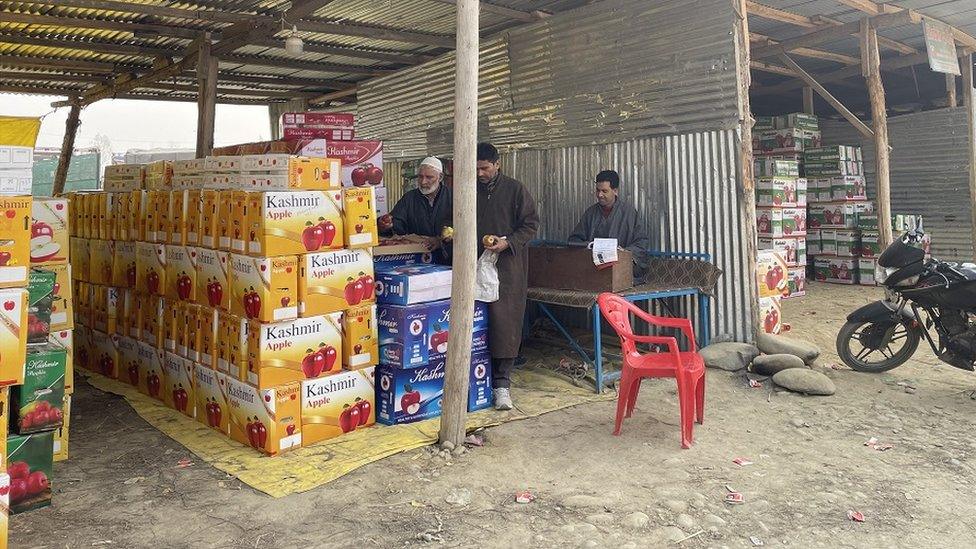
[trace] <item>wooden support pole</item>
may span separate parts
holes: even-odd
[[[971,53],[960,58],[962,73],[963,106],[965,106],[968,120],[969,163],[970,197],[970,202],[972,209],[972,245],[976,251],[976,198],[976,150],[976,105],[974,105],[974,82],[973,59]]]
[[[785,54],[781,54],[780,57],[787,66],[797,72],[799,77],[811,87],[854,126],[860,132],[867,137],[871,138],[875,137],[873,131],[848,109],[814,78],[798,65],[792,58]]]
[[[876,162],[876,195],[880,246],[883,250],[892,243],[892,234],[890,190],[890,149],[889,145],[885,91],[881,78],[880,59],[876,29],[872,27],[867,31],[868,37],[861,54],[868,60],[869,75],[866,79],[871,106]]]
[[[946,81],[947,101],[947,106],[950,108],[956,107],[958,104],[957,96],[956,77],[952,74],[945,74]]]
[[[454,127],[454,246],[451,315],[452,336],[448,341],[447,368],[444,383],[440,437],[441,443],[450,442],[457,446],[462,445],[465,434],[471,350],[471,334],[473,326],[475,277],[477,258],[477,217],[476,160],[478,105],[479,32],[479,0],[457,0],[456,69]]]
[[[802,89],[802,104],[803,112],[811,115],[815,114],[814,103],[814,92],[813,88],[807,86]]]
[[[198,93],[198,115],[196,153],[197,158],[202,158],[211,154],[214,146],[215,114],[217,95],[218,69],[218,60],[211,55],[211,43],[208,36],[200,43],[197,67]]]
[[[68,170],[72,156],[78,128],[80,124],[80,105],[76,103],[71,106],[66,123],[66,128],[54,181],[52,192],[52,196],[57,196],[63,193],[66,181]]]

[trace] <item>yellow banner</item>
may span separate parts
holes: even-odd
[[[0,146],[35,147],[36,141],[39,131],[41,122],[40,118],[30,117],[17,117],[0,115]]]

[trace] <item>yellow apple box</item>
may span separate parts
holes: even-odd
[[[137,283],[136,250],[137,246],[135,242],[121,241],[116,241],[114,255],[112,259],[112,271],[111,284],[116,286],[128,288],[135,288]],[[76,260],[73,254],[71,260],[74,265]]]
[[[112,284],[115,255],[115,241],[109,240],[89,240],[90,259],[89,274],[89,281],[94,284],[103,285],[108,285]]]
[[[53,452],[53,461],[56,462],[67,460],[69,456],[68,451],[71,403],[71,394],[66,394],[64,398],[62,407],[63,423],[61,427],[54,431]],[[7,549],[2,545],[0,545],[0,549]]]
[[[176,352],[177,348],[177,342],[179,337],[178,333],[183,316],[180,307],[182,302],[170,300],[164,298],[162,307],[163,311],[162,329],[163,337],[163,343],[162,348],[167,351]]]
[[[48,343],[57,348],[65,350],[66,354],[65,389],[65,394],[72,394],[74,389],[73,376],[74,367],[73,362],[74,357],[73,354],[74,347],[73,342],[73,330],[68,329],[52,331],[49,335]]]
[[[199,361],[199,352],[201,336],[199,322],[199,310],[201,306],[194,303],[181,303],[181,309],[183,316],[181,323],[182,332],[178,341],[177,353],[186,358],[195,362]]]
[[[226,377],[228,407],[230,412],[230,438],[273,456],[302,446],[300,383],[292,383],[266,389],[259,389],[244,382]]]
[[[232,222],[234,214],[234,192],[229,190],[218,191],[217,204],[217,214],[214,222],[217,238],[217,248],[228,252],[232,250],[232,244],[234,227]]]
[[[51,331],[70,330],[74,326],[73,309],[72,282],[72,269],[70,264],[49,265],[45,266],[45,270],[55,272],[56,280],[52,292],[53,297],[50,326]]]
[[[219,221],[221,223],[229,223],[231,230],[230,251],[236,253],[242,254],[246,252],[247,236],[247,216],[248,192],[241,190],[233,190],[229,192],[230,206],[230,217]]]
[[[139,392],[163,402],[163,388],[166,384],[165,375],[165,351],[155,347],[141,340],[138,346],[139,370]]]
[[[196,283],[195,300],[198,304],[229,311],[231,293],[229,280],[230,256],[228,252],[200,247],[194,249],[196,253]]]
[[[329,190],[341,188],[341,160],[329,158],[315,158],[294,156],[286,154],[262,154],[243,156],[244,186],[259,190],[285,190],[289,189],[312,190]]]
[[[150,242],[159,243],[166,243],[168,239],[170,212],[170,191],[147,191],[147,201],[144,211],[146,226],[146,240]]]
[[[375,423],[374,367],[370,367],[354,371],[344,371],[338,374],[302,382],[301,410],[303,435],[303,445],[308,446],[318,442],[330,439],[352,431],[370,426]]]
[[[186,245],[187,237],[187,228],[186,221],[188,213],[188,202],[186,190],[170,191],[170,211],[169,224],[168,243],[174,245]]]
[[[177,245],[166,245],[166,289],[164,295],[168,300],[191,301],[195,299],[195,293],[197,262],[198,253],[197,248]]]
[[[354,250],[339,250],[305,255],[300,257],[299,291],[300,311],[302,316],[315,315],[343,311],[353,306],[371,304],[375,302],[375,294],[373,280],[373,259],[371,249],[356,249]]]
[[[343,199],[345,238],[348,248],[364,248],[373,247],[379,244],[375,204],[375,189],[371,186],[364,187],[351,187],[343,190]]]
[[[155,347],[162,348],[164,343],[166,316],[164,312],[164,299],[160,297],[147,295],[142,297],[142,304],[140,308],[140,340],[150,344]]]
[[[75,237],[71,237],[69,245],[70,257],[70,261],[73,267],[73,275],[75,280],[90,281],[90,244],[91,240],[85,238]]]
[[[254,319],[264,322],[274,322],[296,318],[298,314],[297,302],[298,260],[297,256],[288,256],[257,258],[234,254],[230,254],[232,293],[230,307],[231,312],[249,319]]]
[[[229,250],[229,239],[226,247],[220,246],[218,226],[219,222],[220,202],[221,193],[213,189],[205,189],[201,191],[200,206],[198,225],[199,237],[198,235],[199,246],[211,249],[218,249]]]
[[[149,241],[150,222],[152,215],[149,205],[149,196],[148,191],[142,190],[137,190],[129,192],[129,239],[137,241]]]
[[[256,256],[271,256],[299,254],[343,247],[342,191],[272,191],[248,193],[247,216],[248,254]]]
[[[376,305],[355,306],[347,310],[343,316],[342,361],[343,367],[348,370],[355,370],[377,365],[379,358],[378,329],[376,315]]]
[[[93,321],[93,328],[111,335],[117,333],[118,318],[117,317],[119,301],[119,289],[114,287],[106,286],[93,286],[94,290],[93,311],[92,317]]]
[[[111,239],[111,222],[110,199],[111,193],[103,192],[96,195],[96,203],[93,211],[94,221],[92,237],[105,240]]]
[[[166,288],[166,266],[167,258],[166,245],[146,242],[138,242],[136,246],[136,288],[140,291],[151,295],[164,296]]]
[[[189,246],[200,246],[200,231],[202,200],[203,189],[190,189],[185,192],[185,244]]]
[[[321,315],[275,323],[261,323],[251,320],[247,341],[247,382],[260,388],[267,388],[282,384],[316,378],[339,371],[341,367],[339,356],[342,346],[342,313],[335,313],[328,315]]]
[[[27,286],[28,272],[32,262],[31,257],[33,240],[31,226],[32,196],[0,196],[0,288]],[[53,250],[56,245],[53,240],[53,227],[50,234],[36,242],[40,244],[46,242],[50,244],[43,250]],[[52,257],[56,257],[61,250],[56,249]]]
[[[121,337],[116,334],[110,334],[96,330],[91,330],[91,344],[94,352],[92,370],[112,379],[118,379],[119,375],[119,349],[118,345]]]
[[[94,354],[91,344],[91,330],[86,326],[80,325],[73,330],[72,338],[75,351],[74,355],[75,359],[75,366],[82,369],[91,370],[91,361]]]
[[[69,234],[73,237],[88,237],[83,231],[84,204],[86,193],[74,191],[66,193],[70,203],[69,214]]]
[[[194,370],[194,387],[193,396],[195,401],[196,419],[202,424],[225,434],[229,434],[229,422],[230,416],[225,395],[226,389],[226,383],[225,376],[212,369],[197,367]]]
[[[140,386],[140,370],[139,366],[140,360],[139,351],[141,342],[134,338],[125,336],[120,336],[118,345],[119,349],[119,356],[118,379],[137,388]]]
[[[130,193],[113,193],[112,197],[114,214],[113,233],[112,239],[120,241],[129,241],[129,229],[130,225],[129,214],[129,209]],[[74,203],[70,207],[75,208]]]
[[[0,290],[0,386],[24,384],[24,370],[26,357],[28,293],[26,289],[18,288]]]
[[[33,266],[67,262],[69,250],[69,201],[65,198],[34,198],[31,213],[32,220],[30,230],[30,261]]]
[[[140,295],[133,288],[123,288],[121,291],[121,300],[123,304],[123,313],[119,320],[120,330],[119,330],[122,335],[138,339],[141,337],[141,327],[140,320],[143,300]]]
[[[205,367],[215,369],[217,368],[217,357],[218,315],[215,309],[205,306],[200,306],[196,307],[197,317],[196,325],[199,332],[199,336],[190,340],[191,345],[195,343],[197,347],[190,350],[191,360],[194,355],[198,357],[195,361]]]
[[[173,353],[166,353],[164,361],[165,383],[162,393],[164,403],[169,407],[191,418],[195,418],[195,402],[193,392],[194,378],[193,365],[192,361]]]
[[[7,439],[9,428],[9,421],[0,421],[0,471],[6,471],[8,466],[7,459]],[[10,418],[9,402],[10,404],[9,391],[9,387],[0,387],[0,417],[6,418]],[[6,536],[0,542],[0,548],[6,549],[5,542],[6,544]],[[6,510],[0,515],[0,520],[6,520]],[[3,502],[4,495],[0,494],[0,502]],[[2,480],[0,480],[0,491],[2,491]],[[2,533],[6,533],[5,529]]]

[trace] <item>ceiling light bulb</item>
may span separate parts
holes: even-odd
[[[304,49],[304,43],[301,37],[297,33],[297,27],[294,25],[292,30],[288,37],[285,40],[285,48],[286,52],[292,55],[299,55],[303,53]]]

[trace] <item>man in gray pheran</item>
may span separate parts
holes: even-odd
[[[489,342],[493,371],[493,387],[495,391],[495,408],[501,410],[510,410],[513,406],[510,393],[510,378],[521,343],[522,325],[527,296],[528,262],[527,243],[535,237],[540,223],[534,199],[524,184],[499,172],[499,152],[490,143],[479,143],[477,147],[477,220],[479,256],[485,249],[498,253],[497,266],[499,282],[499,300],[489,304]],[[482,239],[488,235],[497,237],[497,242],[486,247]]]
[[[568,239],[571,242],[590,242],[596,238],[617,238],[619,248],[626,249],[633,253],[635,277],[643,274],[649,242],[645,232],[639,227],[637,210],[619,197],[620,179],[618,173],[612,170],[605,170],[596,175],[595,182],[595,192],[597,203],[587,209]]]

